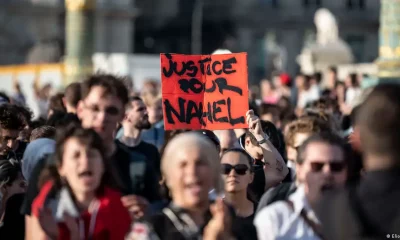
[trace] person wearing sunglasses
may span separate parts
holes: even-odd
[[[297,178],[299,185],[296,191],[290,195],[288,200],[280,201],[276,202],[261,210],[256,216],[254,223],[257,229],[258,239],[262,240],[271,239],[324,239],[320,222],[314,211],[326,191],[344,187],[347,179],[347,158],[348,154],[344,139],[332,133],[319,133],[312,136],[303,143],[299,149],[296,161]]]
[[[254,176],[251,156],[244,150],[239,148],[227,149],[222,155],[221,160],[221,171],[224,182],[225,197],[224,201],[231,205],[235,211],[237,216],[252,224],[257,207],[256,201],[253,198],[248,188],[249,184],[253,182]]]

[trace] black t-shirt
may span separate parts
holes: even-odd
[[[15,154],[16,160],[21,161],[23,157],[25,151],[28,144],[27,142],[19,141],[18,147],[15,152]]]
[[[119,178],[118,181],[122,183],[121,194],[126,195],[135,194],[146,198],[149,202],[153,202],[157,201],[161,199],[157,173],[154,169],[153,164],[147,161],[146,156],[136,151],[132,151],[124,145],[117,141],[116,142],[118,151],[114,154],[112,162],[114,167]]]
[[[20,214],[20,209],[24,198],[24,194],[23,193],[19,194],[15,194],[7,200],[4,218],[3,223],[0,228],[0,238],[17,240],[21,239],[22,240],[25,238],[25,222],[24,215]]]
[[[154,215],[150,217],[149,221],[152,228],[157,236],[162,240],[182,240],[186,239],[182,233],[178,230],[172,220],[166,214],[162,212]],[[237,239],[242,240],[246,240],[257,239],[256,229],[252,223],[253,222],[243,221],[243,218],[238,218],[234,213],[233,209],[230,208],[231,212],[232,221],[232,225],[231,227],[233,236]],[[168,207],[177,218],[178,223],[179,221],[185,227],[185,221],[182,221],[180,217],[184,211],[177,210],[172,207]],[[212,218],[211,214],[208,210],[205,217],[205,224],[201,228],[202,233],[206,225]],[[197,239],[194,235],[192,239]]]
[[[145,156],[148,161],[152,164],[153,164],[154,170],[157,172],[158,176],[161,176],[160,165],[160,160],[161,158],[158,150],[157,147],[152,144],[142,141],[136,146],[134,147],[129,147],[125,145],[127,149],[132,150],[130,151],[138,152]],[[123,144],[118,140],[117,139],[118,144]]]
[[[141,156],[136,154],[132,154],[121,146],[117,145],[117,148],[114,154],[106,163],[109,174],[106,178],[107,185],[118,190],[124,195],[134,194],[145,197],[150,202],[156,201],[160,199],[157,178],[156,174],[151,165],[146,165],[142,176],[132,174],[136,166],[134,163],[139,162]],[[53,156],[51,156],[47,159],[42,159],[36,164],[31,173],[25,198],[22,206],[21,213],[25,215],[31,215],[31,207],[32,203],[39,193],[38,183],[42,170],[49,164],[54,164]]]

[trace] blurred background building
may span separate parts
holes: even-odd
[[[282,70],[294,75],[299,69],[296,59],[304,46],[315,41],[316,31],[314,20],[315,11],[321,7],[329,9],[337,19],[340,37],[350,46],[354,56],[355,63],[373,62],[378,56],[378,37],[380,4],[379,0],[217,0],[98,0],[94,16],[94,51],[100,53],[151,54],[157,55],[161,52],[189,53],[210,53],[219,48],[227,48],[234,52],[248,52],[249,81],[255,83],[275,70]],[[65,13],[64,0],[0,0],[0,65],[32,63],[56,63],[63,60],[65,45]],[[202,29],[196,36],[200,37],[201,41],[192,38],[194,33],[192,26]],[[193,48],[193,44],[201,45]]]

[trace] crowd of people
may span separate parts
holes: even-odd
[[[148,80],[139,92],[135,91],[132,79],[103,74],[94,74],[66,87],[63,92],[51,93],[51,86],[42,86],[35,80],[34,90],[41,112],[34,120],[31,112],[25,105],[25,97],[16,80],[13,94],[0,93],[0,239],[124,239],[128,240],[197,239],[213,240],[232,239],[380,239],[400,233],[400,213],[396,206],[400,199],[400,147],[400,135],[396,129],[400,129],[400,84],[379,84],[361,101],[361,78],[352,73],[344,82],[337,79],[336,69],[332,66],[327,77],[318,73],[311,76],[300,74],[293,79],[287,74],[274,74],[271,79],[261,81],[260,86],[249,86],[249,109],[245,114],[248,128],[227,130],[164,130],[162,100],[159,83]]]

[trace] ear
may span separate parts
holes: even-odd
[[[251,141],[250,138],[246,138],[245,141],[245,146],[251,145]]]
[[[78,103],[76,111],[76,113],[79,119],[83,118],[82,117],[83,112],[84,108],[84,105],[82,100],[81,99]]]
[[[66,99],[67,98],[63,97],[62,100],[64,106],[68,105],[67,104]]]
[[[254,180],[254,173],[253,171],[250,175],[249,180],[249,184],[251,184]]]
[[[60,177],[64,177],[65,176],[65,172],[63,168],[62,167],[62,166],[58,167],[57,166],[57,171],[60,176]]]

